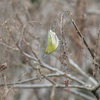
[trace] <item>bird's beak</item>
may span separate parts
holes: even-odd
[[[48,55],[46,54],[45,53],[43,57],[46,57]]]

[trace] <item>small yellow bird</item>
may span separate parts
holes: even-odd
[[[48,33],[48,45],[45,51],[45,54],[49,54],[56,50],[59,44],[59,40],[56,34],[56,33],[51,30],[49,30]]]

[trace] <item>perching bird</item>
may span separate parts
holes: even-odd
[[[56,33],[51,30],[49,30],[48,33],[48,45],[45,51],[45,54],[49,54],[56,50],[59,44],[59,40],[56,34]]]

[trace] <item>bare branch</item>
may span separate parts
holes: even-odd
[[[72,93],[85,99],[92,100],[96,100],[96,99],[90,96],[77,91],[73,90],[74,89],[69,89],[69,93],[70,91]]]
[[[83,42],[87,48],[91,55],[94,60],[94,58],[95,57],[92,51],[88,45],[85,39],[77,26],[75,22],[71,13],[69,12],[71,11],[67,11],[69,16],[70,16],[70,18],[78,34],[81,38],[83,41]]]
[[[16,88],[25,88],[29,89],[34,88],[50,88],[54,86],[55,85],[49,84],[33,84],[35,85],[31,84],[17,84],[13,86]],[[89,87],[77,85],[68,85],[67,89],[68,88],[75,88],[82,89],[86,90],[91,91],[92,87]],[[58,88],[65,88],[65,85],[60,84],[56,84],[55,87]]]
[[[92,77],[87,74],[74,62],[70,57],[71,56],[68,56],[69,62],[73,67],[77,69],[80,73],[93,83],[96,85],[99,83]]]

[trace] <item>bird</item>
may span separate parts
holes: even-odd
[[[50,54],[57,49],[58,45],[59,45],[59,41],[60,41],[57,36],[55,32],[54,32],[50,29],[48,32],[48,43],[47,47],[45,51],[45,54]]]

